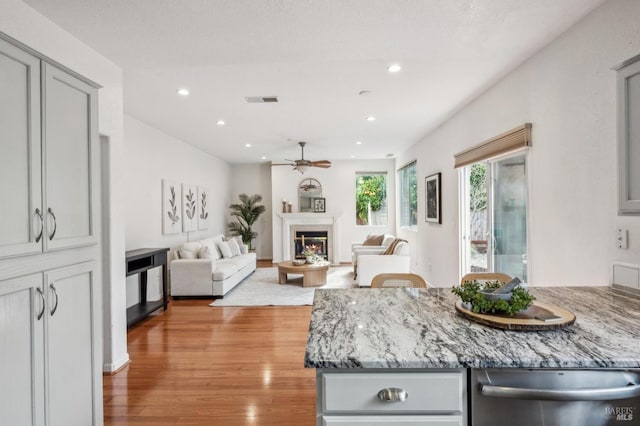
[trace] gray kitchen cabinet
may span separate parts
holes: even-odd
[[[466,425],[466,394],[466,371],[459,369],[437,370],[395,369],[374,370],[362,369],[318,369],[316,375],[317,397],[317,426],[335,426],[356,424],[405,425],[462,426]]]
[[[0,197],[0,376],[5,385],[0,392],[0,424],[39,426],[99,426],[103,424],[102,400],[100,259],[99,232],[99,143],[97,129],[97,85],[5,35],[0,33]]]
[[[98,179],[95,168],[98,145],[97,140],[97,101],[96,90],[88,84],[65,72],[45,63],[43,67],[43,165],[43,201],[46,232],[44,238],[46,250],[66,248],[96,243],[96,218],[94,181]]]
[[[0,144],[2,151],[0,158],[0,234],[0,258],[14,255],[36,253],[42,251],[42,240],[41,161],[40,126],[40,60],[32,55],[0,39]]]
[[[618,126],[617,130],[618,138],[618,214],[640,214],[640,55],[638,55],[613,68],[617,71]]]
[[[97,91],[93,86],[72,75],[5,41],[0,39],[0,140],[3,151],[0,160],[0,258],[30,254],[46,251],[95,244],[97,240],[96,184],[98,179],[97,168]]]
[[[95,425],[96,413],[102,418],[102,401],[97,399],[95,395],[101,395],[101,381],[92,380],[96,376],[101,374],[100,353],[95,352],[99,344],[96,333],[96,325],[99,321],[97,300],[99,289],[96,285],[96,271],[93,261],[50,271],[44,273],[45,292],[47,301],[45,342],[46,348],[47,417],[49,426],[78,426]]]
[[[0,282],[0,375],[4,384],[0,390],[0,415],[4,425],[44,426],[45,416],[44,397],[45,393],[44,374],[44,321],[45,302],[42,282],[42,273]]]

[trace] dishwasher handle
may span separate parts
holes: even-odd
[[[545,389],[525,388],[496,386],[479,383],[482,396],[489,397],[534,400],[567,401],[597,401],[614,400],[631,398],[640,396],[640,384],[630,384],[622,387],[600,388],[568,389]]]

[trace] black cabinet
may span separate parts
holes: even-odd
[[[126,276],[139,274],[139,303],[127,308],[127,326],[128,328],[145,318],[151,313],[162,307],[165,311],[168,303],[167,284],[167,258],[168,248],[143,248],[132,250],[126,252]],[[162,267],[162,299],[155,301],[147,301],[147,271],[156,267]]]

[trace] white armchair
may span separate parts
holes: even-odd
[[[396,238],[392,235],[388,234],[384,234],[381,241],[380,245],[371,245],[366,243],[372,235],[368,235],[364,242],[354,242],[351,244],[352,262],[356,266],[356,252],[363,253],[367,251],[371,254],[381,254]]]
[[[356,281],[359,286],[364,287],[369,287],[374,276],[383,273],[410,273],[410,262],[409,247],[407,242],[402,241],[396,244],[393,254],[385,255],[381,254],[387,249],[378,250],[370,249],[355,249],[355,267]]]

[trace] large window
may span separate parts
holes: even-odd
[[[363,226],[383,226],[387,225],[388,212],[387,205],[387,175],[385,171],[378,173],[356,173],[356,224]]]
[[[398,172],[400,212],[400,226],[409,227],[417,227],[417,190],[416,167],[416,162],[414,161],[401,168]]]

